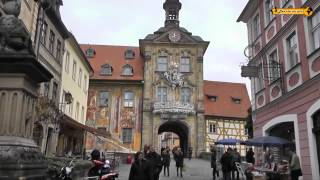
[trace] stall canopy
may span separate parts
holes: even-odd
[[[263,137],[259,137],[247,140],[245,143],[248,146],[287,146],[292,144],[293,143],[285,139],[279,137],[271,136],[261,136]]]
[[[223,145],[233,145],[242,144],[245,142],[241,141],[243,140],[230,138],[228,139],[222,139],[215,142],[216,145],[220,144]]]

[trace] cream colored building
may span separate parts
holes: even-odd
[[[33,0],[22,0],[21,3],[21,12],[19,16],[19,17],[24,23],[31,36],[32,41],[34,42],[34,38],[36,31],[37,24],[38,8],[38,4]]]
[[[88,93],[89,76],[93,71],[87,59],[74,36],[69,32],[69,37],[65,41],[65,51],[63,57],[61,79],[60,99],[59,108],[63,115],[60,121],[60,124],[58,140],[56,148],[56,155],[61,156],[71,153],[74,155],[81,155],[84,151],[84,146],[87,129],[85,125]]]
[[[85,124],[87,104],[88,94],[88,89],[90,73],[93,71],[86,57],[80,47],[74,36],[70,33],[69,38],[65,40],[65,52],[63,58],[62,69],[61,94],[60,99],[61,105],[60,103],[60,108],[64,113],[64,114],[81,123]],[[67,104],[65,100],[65,93],[71,93],[73,100],[71,104]]]

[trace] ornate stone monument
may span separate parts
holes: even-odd
[[[43,156],[40,152],[38,147],[32,139],[33,126],[35,115],[35,107],[37,99],[38,86],[40,82],[48,81],[53,77],[36,59],[33,50],[29,34],[22,21],[17,18],[20,13],[21,3],[19,0],[0,0],[1,7],[0,28],[0,180],[6,180],[25,179],[29,180],[37,179],[41,180],[46,179],[47,164]]]

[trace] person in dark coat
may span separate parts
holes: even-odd
[[[179,168],[180,170],[180,176],[183,177],[182,172],[184,158],[183,151],[182,153],[181,148],[178,148],[176,152],[175,151],[176,159],[177,175],[178,177],[179,175]]]
[[[159,176],[162,169],[162,163],[161,156],[157,153],[155,151],[153,147],[151,145],[150,147],[146,154],[146,159],[148,160],[151,167],[150,166],[153,175],[153,179],[155,180],[159,180]]]
[[[223,176],[223,180],[231,180],[231,173],[233,165],[233,164],[232,160],[233,162],[232,150],[233,149],[229,148],[227,150],[222,156],[220,160],[222,167]]]
[[[249,148],[249,149],[246,154],[246,160],[248,163],[252,163],[254,165],[255,164],[254,153],[252,149],[253,148]]]
[[[233,160],[233,164],[232,175],[232,179],[235,179],[235,174],[236,172],[237,177],[236,179],[239,180],[239,171],[237,169],[235,162],[241,163],[241,156],[239,152],[238,153],[237,148],[234,148],[233,153],[232,151]]]
[[[188,152],[188,156],[190,161],[192,157],[192,151],[193,153],[192,147],[189,147]]]
[[[216,173],[218,178],[219,176],[219,171],[217,171],[217,166],[216,159],[217,153],[215,147],[216,146],[212,146],[210,147],[211,155],[211,167],[213,170],[213,180],[217,179],[216,178]]]
[[[167,176],[169,176],[169,172],[170,162],[171,161],[170,156],[170,150],[171,149],[167,148],[163,151],[162,155],[162,159],[164,170],[164,176],[166,176],[166,172],[167,172]]]
[[[135,156],[135,160],[132,165],[130,171],[129,175],[129,179],[127,180],[154,180],[152,175],[151,172],[152,172],[148,163],[143,157],[143,153],[139,151],[138,151]]]

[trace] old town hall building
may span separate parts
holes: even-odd
[[[145,144],[151,144],[158,150],[160,142],[158,135],[164,132],[172,132],[178,135],[180,139],[180,145],[185,152],[191,146],[195,156],[206,150],[206,111],[211,115],[210,109],[205,110],[205,102],[204,83],[209,81],[203,81],[203,58],[209,44],[200,37],[179,26],[179,12],[182,6],[179,0],[167,0],[163,5],[166,15],[165,26],[139,40],[139,47],[117,46],[85,44],[81,46],[94,70],[94,75],[90,78],[86,124],[105,132],[109,132],[110,138],[96,140],[94,136],[87,136],[87,149],[92,149],[105,141],[106,145],[102,148],[118,148],[138,150]],[[234,109],[246,113],[249,105],[249,100],[245,86],[239,90],[244,92],[243,101],[239,99],[238,106]],[[226,94],[227,101],[232,101],[232,94]],[[242,125],[240,130],[244,132],[244,119]]]

